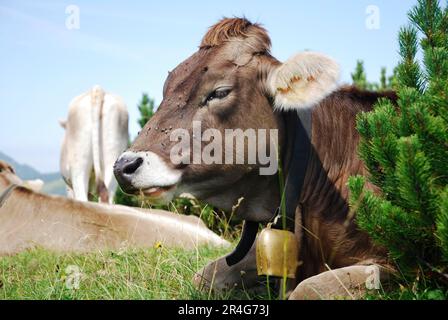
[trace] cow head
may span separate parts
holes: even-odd
[[[266,191],[275,196],[278,186],[275,170],[269,175],[260,175],[260,167],[267,166],[257,157],[255,162],[249,163],[249,146],[231,147],[225,145],[225,138],[221,139],[223,153],[231,151],[235,154],[243,154],[245,162],[236,164],[224,162],[225,155],[219,155],[221,163],[195,161],[195,143],[200,145],[202,152],[215,137],[212,133],[226,135],[226,130],[265,130],[265,143],[258,141],[257,148],[265,148],[272,162],[277,160],[277,143],[272,143],[274,136],[272,129],[281,130],[277,141],[282,141],[282,125],[278,115],[284,110],[312,107],[335,89],[338,76],[338,65],[325,55],[309,52],[298,53],[283,64],[270,55],[270,39],[265,29],[244,19],[224,19],[210,28],[202,40],[199,50],[169,73],[164,85],[163,100],[155,114],[142,130],[128,151],[121,155],[115,165],[115,176],[124,191],[130,193],[143,193],[153,200],[165,202],[182,193],[187,192],[224,209],[230,209],[241,197],[254,200],[249,206],[257,207],[257,220],[265,219],[272,207],[264,197]],[[180,129],[192,139],[187,143],[190,152],[182,153],[183,161],[173,161],[173,149],[177,149],[182,137],[172,138]],[[266,211],[266,216],[260,219],[261,211]],[[195,125],[201,127],[196,132]]]
[[[12,166],[8,163],[4,161],[0,160],[0,194],[8,188],[11,184],[22,185],[23,181],[16,175],[15,171]]]
[[[4,161],[0,160],[0,193],[10,185],[14,184],[23,186],[31,190],[38,192],[42,189],[44,183],[41,179],[29,180],[24,181],[17,176],[15,171],[13,167],[8,163]]]
[[[8,163],[2,160],[0,160],[0,174],[4,179],[5,184],[22,184],[22,180],[16,175],[15,171],[12,166]]]

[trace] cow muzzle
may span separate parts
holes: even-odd
[[[114,174],[120,186],[124,192],[131,194],[143,194],[152,198],[159,198],[163,197],[168,193],[172,194],[176,184],[180,181],[181,173],[179,170],[170,168],[160,156],[152,152],[137,152],[127,151],[121,155],[114,165]]]
[[[135,173],[142,164],[144,160],[140,157],[134,157],[122,156],[114,163],[114,174],[120,186],[124,192],[129,193],[133,193],[138,190],[133,187],[132,183],[133,177]]]

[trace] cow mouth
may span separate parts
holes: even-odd
[[[174,189],[175,185],[171,185],[169,186],[156,186],[149,188],[141,190],[141,193],[143,193],[143,195],[153,198],[157,198]]]

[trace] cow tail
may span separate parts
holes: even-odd
[[[102,165],[103,161],[102,150],[103,152],[103,139],[102,135],[103,127],[103,108],[105,92],[99,85],[95,85],[91,92],[92,116],[92,144],[93,162],[94,170],[97,184],[98,186],[98,182],[102,181],[103,175]]]

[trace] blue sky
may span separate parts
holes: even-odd
[[[136,106],[143,92],[147,92],[160,104],[163,85],[167,72],[194,52],[207,28],[223,16],[245,16],[253,21],[262,23],[269,31],[273,43],[272,54],[283,61],[296,52],[307,49],[323,52],[335,58],[342,67],[342,82],[350,82],[350,75],[358,59],[364,60],[368,79],[377,81],[382,65],[390,71],[398,63],[397,46],[397,32],[407,21],[406,14],[416,0],[378,0],[250,1],[95,1],[0,0],[0,149],[20,162],[29,164],[44,172],[58,170],[59,150],[64,131],[58,126],[58,119],[65,119],[70,99],[97,84],[123,97],[130,111],[130,133],[134,138],[138,131]],[[80,29],[66,29],[67,5],[76,5],[80,11]],[[370,4],[379,8],[379,29],[366,28],[366,10]]]

